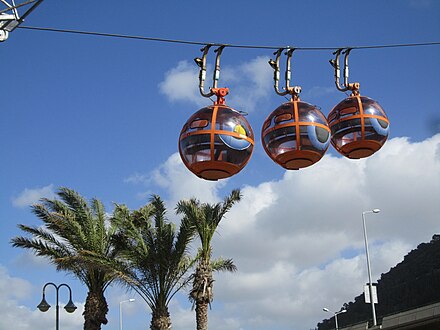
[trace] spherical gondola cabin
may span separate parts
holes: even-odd
[[[325,153],[329,146],[330,140],[330,130],[328,126],[326,118],[318,108],[308,103],[303,102],[298,99],[283,104],[273,111],[267,118],[263,125],[261,135],[262,143],[265,150],[269,157],[275,162],[285,168],[291,170],[295,170],[310,166],[319,161]]]
[[[182,128],[179,140],[179,152],[182,159],[187,168],[196,175],[207,180],[216,180],[226,178],[236,174],[241,171],[250,159],[254,145],[254,137],[252,129],[248,122],[242,114],[235,110],[225,105],[219,105],[215,104],[201,109],[191,116]]]
[[[327,117],[332,136],[331,142],[334,147],[339,153],[348,158],[355,159],[369,157],[381,148],[387,140],[389,132],[389,121],[382,107],[375,101],[367,97],[358,95],[352,95],[342,101],[334,107]]]

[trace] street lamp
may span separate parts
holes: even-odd
[[[366,253],[367,265],[369,281],[369,292],[372,311],[373,319],[373,326],[377,325],[376,313],[374,304],[373,293],[373,288],[371,271],[370,258],[369,256],[368,241],[366,228],[365,215],[371,213],[378,213],[381,211],[378,209],[372,209],[374,210],[367,211],[363,211],[362,213],[363,225],[364,237]]]
[[[125,300],[119,302],[119,330],[122,330],[123,329],[122,316],[122,304],[128,302],[133,302],[136,300],[132,298],[131,299]]]
[[[73,313],[77,308],[74,304],[72,300],[72,293],[71,289],[67,284],[63,283],[59,285],[58,286],[51,282],[47,282],[43,287],[42,294],[42,300],[38,306],[37,307],[41,312],[45,312],[49,310],[50,306],[45,299],[45,290],[48,285],[49,285],[53,286],[56,290],[56,330],[59,330],[59,289],[63,286],[67,287],[69,291],[69,301],[65,307],[64,307],[67,312],[69,313]]]
[[[335,320],[335,324],[336,328],[334,329],[338,330],[339,329],[338,324],[337,315],[339,315],[339,314],[347,312],[347,310],[345,309],[340,310],[342,311],[337,312],[333,312],[327,308],[323,308],[323,311],[328,312],[330,312],[334,314]]]

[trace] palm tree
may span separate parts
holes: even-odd
[[[193,286],[189,298],[196,306],[196,314],[197,330],[208,330],[208,308],[213,299],[213,271],[236,271],[237,269],[233,263],[232,259],[223,259],[211,260],[212,252],[212,248],[211,243],[215,232],[220,222],[233,205],[241,199],[240,190],[232,190],[230,195],[226,197],[222,203],[212,204],[205,203],[201,204],[199,200],[195,199],[179,201],[176,208],[177,214],[183,214],[185,220],[189,220],[196,229],[201,242],[201,246],[197,256],[197,266],[193,278]]]
[[[164,204],[159,196],[155,195],[151,199],[149,204],[135,211],[130,211],[125,205],[116,205],[115,211],[111,221],[119,229],[114,238],[115,244],[120,252],[119,259],[97,258],[93,260],[104,267],[111,269],[117,274],[119,281],[136,291],[149,306],[152,312],[150,330],[166,330],[171,328],[171,322],[168,305],[173,296],[184,286],[188,283],[189,279],[184,276],[194,263],[188,252],[188,246],[194,235],[194,229],[189,221],[184,219],[181,223],[178,233],[174,224],[166,221],[165,216],[166,210]],[[94,256],[89,254],[92,261]]]
[[[60,188],[57,194],[60,200],[42,199],[40,204],[32,205],[32,212],[44,223],[43,227],[35,226],[19,225],[20,230],[32,235],[32,238],[18,236],[10,240],[13,246],[32,250],[37,255],[49,259],[51,263],[55,265],[58,271],[65,271],[77,277],[88,289],[84,313],[84,330],[100,330],[102,324],[107,324],[106,316],[108,308],[104,293],[109,284],[115,279],[113,272],[103,269],[99,269],[87,263],[82,262],[81,254],[87,251],[108,258],[115,258],[117,253],[112,243],[112,238],[116,228],[108,223],[103,203],[96,199],[92,199],[89,203],[75,191],[67,188]]]

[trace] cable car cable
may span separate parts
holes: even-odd
[[[131,35],[98,32],[64,29],[40,27],[28,26],[19,26],[18,29],[63,33],[95,36],[115,38],[130,39],[148,41],[154,41],[166,43],[171,43],[195,45],[201,45],[224,46],[230,48],[259,49],[271,49],[276,50],[282,48],[288,49],[295,48],[295,50],[314,51],[319,51],[341,49],[372,49],[391,48],[414,47],[440,45],[440,42],[409,43],[373,45],[351,46],[315,47],[282,46],[260,45],[229,44],[225,43],[192,41],[188,40],[174,39],[150,37]]]

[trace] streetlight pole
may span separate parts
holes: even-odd
[[[378,213],[381,211],[378,209],[372,209],[374,210],[367,211],[363,211],[362,214],[363,223],[364,239],[366,252],[367,266],[369,281],[369,290],[371,306],[373,319],[373,326],[377,326],[376,312],[375,309],[373,295],[373,288],[371,271],[371,267],[369,254],[368,243],[367,232],[366,227],[365,214],[372,213]]]
[[[67,312],[69,313],[73,313],[77,308],[74,304],[72,300],[72,293],[71,289],[67,284],[63,283],[57,286],[57,285],[51,282],[47,282],[43,287],[42,294],[42,300],[38,306],[37,307],[41,312],[45,312],[49,310],[50,306],[45,299],[45,290],[48,285],[49,285],[53,286],[56,290],[56,330],[59,330],[59,289],[63,286],[67,287],[69,291],[69,301],[65,307],[64,307]]]
[[[131,299],[125,300],[119,302],[119,330],[123,330],[122,315],[122,304],[126,302],[133,302],[136,300],[132,298]]]
[[[334,329],[339,330],[338,323],[337,315],[343,313],[347,312],[347,310],[345,309],[340,310],[342,311],[337,312],[333,312],[327,308],[323,308],[323,311],[328,312],[330,312],[334,314],[335,320],[335,324],[336,328]]]

